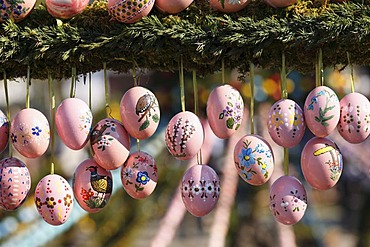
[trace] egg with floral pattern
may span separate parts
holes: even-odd
[[[158,173],[156,163],[154,158],[150,155],[142,151],[137,151],[131,154],[123,166],[121,172],[121,181],[124,188],[127,193],[133,198],[138,199],[142,199],[147,197],[152,194],[156,186],[158,178]]]
[[[206,111],[210,126],[212,130],[216,136],[222,139],[228,138],[236,132],[239,128],[243,119],[244,103],[242,98],[239,92],[233,87],[229,85],[223,85],[217,87],[213,89],[208,98]]]
[[[29,193],[31,185],[31,179],[29,171],[25,164],[20,160],[14,157],[12,158],[5,158],[0,161],[0,208],[7,210],[15,210],[21,206],[26,199]]]
[[[36,3],[36,0],[0,0],[0,23],[10,19],[14,20],[14,22],[18,22],[21,21],[27,17],[33,9]]]
[[[74,202],[73,199],[73,191],[70,185],[64,178],[59,175],[55,174],[51,174],[42,178],[37,185],[35,190],[34,201],[38,212],[41,216],[45,222],[55,226],[60,225],[66,222],[69,218],[71,214],[73,207]]]
[[[88,106],[83,100],[76,98],[67,98],[61,102],[56,111],[55,116],[55,122],[57,131],[63,143],[68,147],[73,150],[79,150],[83,148],[87,143],[89,134],[92,126],[92,122],[93,118],[92,113]]]
[[[187,170],[183,176],[181,186],[181,194],[183,202],[187,210],[193,215],[197,217],[201,217],[206,215],[212,211],[216,205],[220,195],[220,181],[218,176],[214,169],[207,165],[203,164],[204,165],[195,165],[191,167]]]
[[[275,8],[286,7],[294,4],[298,1],[296,0],[265,0],[266,3],[271,6]]]
[[[87,6],[89,2],[89,0],[46,0],[45,3],[47,10],[49,14],[56,18],[65,19],[69,19],[81,13]]]
[[[6,115],[0,110],[0,153],[3,152],[6,147],[7,147],[9,138],[9,121]]]
[[[22,155],[28,158],[35,158],[39,157],[45,153],[48,148],[49,144],[50,136],[50,130],[49,123],[46,117],[39,111],[35,109],[31,108],[27,108],[22,110],[16,114],[11,123],[10,132],[12,144],[17,151]]]
[[[126,23],[133,23],[138,21],[149,14],[154,5],[155,0],[108,0],[108,11],[110,15],[115,20],[119,22]]]
[[[260,136],[256,135],[246,135],[240,139],[235,146],[234,151],[234,162],[239,175],[244,181],[252,185],[261,185],[265,183],[269,180],[274,169],[274,158],[272,150],[269,144],[265,139]]]
[[[283,224],[287,225],[291,225],[295,224],[300,221],[303,217],[305,213],[307,206],[307,194],[305,189],[303,185],[296,177],[290,176],[282,176],[275,181],[272,185],[270,189],[270,209],[273,215],[277,221]]]
[[[226,13],[236,12],[241,10],[245,8],[251,1],[252,0],[210,0],[210,7],[218,11]]]
[[[186,9],[193,1],[194,0],[156,0],[155,3],[156,8],[160,10],[162,12],[172,14],[176,14]]]

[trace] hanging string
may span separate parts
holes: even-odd
[[[347,54],[348,63],[350,67],[351,84],[351,93],[354,93],[355,92],[354,79],[354,71],[353,64],[351,62],[350,55],[348,51]]]
[[[224,58],[222,58],[222,72],[221,70],[222,76],[222,84],[225,84],[226,80],[225,79],[225,65]]]
[[[92,110],[92,74],[90,71],[89,76],[89,109]]]
[[[181,54],[180,63],[179,74],[180,88],[180,92],[181,108],[184,113],[185,110],[185,96],[184,79],[184,72],[183,59]]]
[[[30,76],[30,67],[28,64],[27,68],[27,72],[26,87],[26,108],[29,108],[30,106],[30,89],[29,89],[31,81]]]
[[[77,75],[76,68],[74,65],[72,68],[71,86],[70,91],[70,98],[74,98],[76,94],[76,79]]]
[[[287,177],[289,174],[289,150],[288,148],[284,148],[284,161],[283,165],[284,169],[284,173]]]
[[[50,71],[48,74],[48,78],[49,96],[50,102],[51,122],[51,129],[50,133],[51,143],[51,169],[50,174],[54,174],[55,167],[54,166],[54,158],[55,140],[55,136],[54,138],[55,132],[55,97],[54,86],[54,82],[51,76]]]
[[[255,132],[254,125],[254,86],[255,88],[254,81],[255,80],[254,77],[255,77],[254,72],[254,66],[253,62],[251,62],[249,63],[249,67],[250,73],[249,71],[250,83],[250,89],[251,93],[250,106],[250,126],[252,136]]]
[[[111,113],[112,111],[110,107],[109,86],[107,75],[106,62],[104,62],[103,65],[104,77],[105,95],[105,103],[106,115],[107,117],[111,117]]]
[[[11,125],[10,116],[10,106],[9,99],[8,84],[6,72],[4,69],[3,71],[4,89],[5,93],[6,109],[7,113],[8,125],[8,129],[10,129],[10,123]],[[9,144],[12,142],[10,133],[9,135],[8,133],[8,139],[9,157],[12,158],[12,145]]]
[[[193,70],[193,74],[192,72],[193,78],[192,76],[193,81],[193,85],[194,103],[194,114],[198,116],[199,112],[198,94],[198,86],[197,79],[196,70]],[[202,164],[202,155],[201,148],[198,154],[197,152],[197,161],[199,165]]]
[[[287,82],[286,69],[285,54],[283,51],[282,55],[282,59],[281,78],[281,98],[283,99],[287,99],[288,97]],[[284,148],[284,162],[283,164],[285,176],[289,174],[289,149],[285,147]]]
[[[138,86],[139,84],[138,83],[136,69],[136,64],[137,63],[133,62],[133,70],[132,68],[133,74],[134,86]]]
[[[316,87],[325,85],[324,84],[324,77],[323,60],[322,50],[323,49],[319,48],[318,52],[316,68]]]

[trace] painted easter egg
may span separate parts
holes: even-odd
[[[349,142],[357,144],[362,142],[368,138],[370,131],[370,103],[368,99],[363,95],[359,93],[350,93],[343,97],[340,101],[340,118],[339,123],[337,127],[338,131],[343,138]]]
[[[46,0],[45,3],[47,10],[49,14],[56,18],[65,19],[69,19],[81,13],[87,6],[89,2],[89,0]]]
[[[305,101],[304,110],[304,115],[306,123],[311,132],[315,135],[319,137],[324,137],[328,135],[336,128],[339,121],[340,115],[340,107],[338,98],[334,91],[328,87],[324,86],[320,86],[313,89],[308,95]]]
[[[28,158],[35,158],[39,157],[45,153],[48,148],[49,144],[50,136],[50,129],[48,121],[46,117],[39,111],[35,109],[31,108],[27,108],[22,110],[16,114],[11,123],[10,131],[11,139],[13,145],[16,150],[22,155]]]
[[[287,225],[292,225],[300,221],[303,217],[305,213],[307,206],[307,196],[306,191],[304,187],[300,181],[296,178],[292,176],[282,176],[275,181],[272,185],[270,189],[270,209],[276,220],[281,223]]]
[[[193,215],[197,217],[201,217],[206,215],[212,211],[216,205],[219,198],[220,192],[220,181],[218,176],[214,169],[207,165],[203,164],[204,165],[195,165],[191,167],[187,170],[183,176],[181,186],[181,194],[183,202],[187,210]]]
[[[271,6],[275,8],[284,7],[286,7],[294,4],[298,1],[296,0],[265,0],[266,3]]]
[[[157,8],[162,12],[172,14],[176,14],[186,9],[193,1],[194,0],[156,0],[155,3],[156,8]]]
[[[76,169],[74,173],[73,180],[73,189],[74,195],[77,201],[81,208],[88,212],[93,213],[98,212],[105,207],[109,200],[111,196],[113,187],[113,181],[111,172],[101,167],[92,159],[87,159],[80,164]]]
[[[298,104],[292,100],[288,99],[281,99],[274,104],[270,109],[268,116],[268,124],[267,122],[268,131],[272,139],[279,145],[288,148],[298,145],[303,137],[305,130],[305,126],[304,115],[302,110]]]
[[[160,120],[160,111],[158,101],[154,94],[149,90],[143,87],[137,86],[128,90],[123,96],[120,103],[120,113],[123,125],[129,134],[133,137],[140,140],[145,139],[153,135],[157,128]]]
[[[218,11],[226,13],[236,12],[241,10],[247,6],[251,1],[249,0],[210,0],[210,7]]]
[[[120,22],[125,23],[133,23],[138,21],[149,14],[154,5],[155,0],[108,0],[108,11],[112,18]]]
[[[121,172],[121,181],[124,188],[127,193],[133,198],[138,199],[142,199],[147,197],[152,194],[156,186],[158,178],[158,175],[156,163],[153,157],[147,153],[141,151],[137,151],[131,154],[123,166]]]
[[[21,206],[27,197],[29,193],[31,185],[31,179],[30,174],[28,169],[24,163],[18,159],[13,157],[14,158],[5,158],[0,161],[0,208],[7,210],[14,210]]]
[[[172,156],[180,160],[186,160],[190,159],[196,155],[200,150],[203,144],[204,138],[204,133],[202,125],[198,117],[193,113],[188,111],[184,111],[177,114],[170,120],[166,128],[165,139],[166,144],[168,149]]]
[[[55,118],[56,128],[59,135],[64,144],[68,147],[73,150],[79,150],[83,148],[86,144],[88,140],[88,136],[90,132],[92,125],[92,119],[93,119],[91,111],[86,103],[80,99],[76,98],[69,98],[62,101],[58,107],[56,111]]]
[[[314,137],[307,142],[302,151],[301,158],[301,166],[303,174],[307,182],[314,188],[320,190],[326,190],[332,188],[338,181],[341,175],[343,167],[343,161],[341,153],[338,147],[334,142],[327,138],[322,138]]]
[[[9,121],[6,115],[0,110],[0,153],[3,152],[6,147],[7,147],[9,138]]]
[[[269,180],[274,169],[274,158],[272,150],[270,146],[266,140],[260,136],[256,135],[246,135],[240,139],[235,146],[234,151],[234,160],[236,168],[240,177],[246,182],[252,185],[261,185],[265,183]]]
[[[239,92],[233,87],[229,85],[222,85],[212,90],[208,98],[206,111],[210,126],[215,135],[220,138],[223,139],[229,138],[240,126],[243,119],[244,103],[242,98]]]
[[[51,174],[53,175],[48,175],[42,178],[37,185],[35,191],[34,199],[37,211],[42,217],[44,221],[52,225],[60,225],[66,222],[70,216],[73,208],[73,191],[71,187],[67,181],[61,176],[56,174]]]
[[[10,19],[14,20],[16,22],[22,21],[24,19],[28,16],[35,6],[36,0],[0,0],[0,23]]]

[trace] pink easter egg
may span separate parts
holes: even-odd
[[[6,115],[0,110],[0,153],[3,152],[6,147],[7,147],[9,138],[9,121]]]
[[[18,159],[13,157],[14,158],[5,158],[0,161],[0,208],[7,210],[14,210],[21,206],[27,197],[29,193],[31,185],[31,179],[30,174],[28,169],[24,163]]]
[[[73,189],[74,195],[79,205],[86,211],[91,213],[95,213],[101,211],[106,205],[111,197],[113,185],[113,181],[111,172],[101,167],[92,159],[88,159],[79,164],[74,173],[73,180]]]
[[[188,111],[184,111],[177,114],[171,119],[166,128],[165,139],[167,147],[172,156],[180,160],[186,160],[190,159],[196,155],[200,150],[203,144],[204,138],[204,133],[202,125],[198,117],[193,113]]]
[[[294,4],[298,1],[296,0],[265,0],[266,3],[271,6],[275,8],[286,7]]]
[[[155,3],[156,8],[157,8],[162,12],[172,14],[176,14],[186,9],[193,1],[194,0],[156,0]]]
[[[138,21],[149,14],[154,5],[155,0],[108,0],[108,11],[112,18],[119,22],[126,23],[133,23]]]
[[[14,20],[16,22],[22,21],[24,19],[28,16],[35,6],[36,0],[0,0],[0,23],[10,19]]]
[[[158,178],[156,162],[152,156],[144,152],[140,151],[137,151],[131,154],[123,166],[121,172],[121,181],[124,188],[127,193],[133,198],[138,199],[142,199],[147,197],[152,194],[156,186]]]
[[[274,216],[277,221],[283,224],[288,225],[292,225],[300,221],[303,217],[305,213],[307,206],[307,196],[306,191],[304,187],[300,181],[296,178],[292,176],[282,176],[275,181],[272,185],[270,189],[270,209]]]
[[[303,174],[307,182],[314,188],[320,190],[326,190],[332,188],[338,181],[341,175],[343,167],[343,161],[341,153],[338,147],[334,142],[327,138],[322,138],[314,137],[307,142],[302,151],[301,158],[301,166]]]
[[[222,85],[212,90],[208,98],[206,111],[210,126],[212,130],[218,138],[224,139],[228,138],[236,132],[240,126],[243,118],[244,104],[243,100],[239,92],[233,87],[229,85]]]
[[[223,3],[219,0],[210,0],[210,4],[211,8],[215,9],[215,10],[226,13],[236,12],[241,10],[245,8],[251,1],[249,0],[224,0]]]
[[[46,0],[45,3],[47,10],[49,14],[56,18],[65,19],[69,19],[81,13],[87,6],[89,2],[89,0]]]
[[[91,133],[90,140],[90,146],[91,144],[94,160],[102,167],[108,170],[112,170],[117,168],[123,165],[129,155],[130,147],[130,140],[129,136],[127,132],[121,123],[117,120],[109,118],[106,118],[99,121],[94,128]]]
[[[68,147],[73,150],[79,150],[83,148],[86,144],[88,140],[88,136],[90,132],[92,125],[92,119],[93,119],[91,111],[86,103],[80,99],[76,98],[69,98],[62,101],[58,107],[56,111],[55,118],[56,128],[59,135],[64,144]]]
[[[36,187],[35,192],[34,199],[37,211],[42,217],[44,221],[52,225],[60,225],[66,222],[70,216],[73,208],[73,191],[70,185],[64,178],[59,175],[55,174],[51,174],[44,177],[40,180]]]
[[[346,140],[351,143],[357,144],[362,142],[368,138],[370,131],[370,103],[368,99],[363,95],[359,93],[350,93],[343,97],[340,101],[340,118],[339,123],[337,129],[341,136]]]
[[[299,144],[299,143],[303,137],[305,130],[305,122],[303,112],[298,104],[292,100],[288,99],[281,99],[274,104],[270,109],[268,116],[268,121],[267,123],[268,131],[272,139],[279,145],[287,148],[291,148]]]
[[[220,192],[220,181],[218,176],[214,169],[207,165],[203,164],[204,165],[196,165],[189,168],[185,173],[182,179],[181,190],[182,199],[185,206],[188,211],[193,215],[197,217],[201,217],[206,215],[212,211],[216,205],[219,198]]]
[[[149,90],[140,86],[136,86],[128,90],[123,96],[120,103],[120,113],[123,125],[129,134],[133,137],[140,140],[148,138],[153,135],[157,128],[160,120],[160,111],[158,101],[154,94]]]
[[[320,86],[313,89],[308,95],[305,102],[304,109],[304,115],[306,123],[308,127],[314,135],[320,137],[324,137],[328,135],[336,128],[339,121],[340,115],[340,108],[339,101],[337,96],[333,90],[325,86]]]
[[[48,148],[49,144],[50,136],[50,130],[48,121],[46,117],[39,111],[31,108],[27,108],[22,110],[16,114],[11,123],[10,132],[12,143],[15,149],[22,155],[28,158],[35,158],[39,157],[45,153]]]

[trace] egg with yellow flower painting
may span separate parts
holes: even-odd
[[[305,132],[305,123],[304,116],[303,112],[301,108],[297,103],[290,99],[281,99],[274,104],[270,109],[268,116],[268,120],[267,125],[269,133],[272,139],[279,145],[284,147],[289,148],[293,147],[299,144]]]

